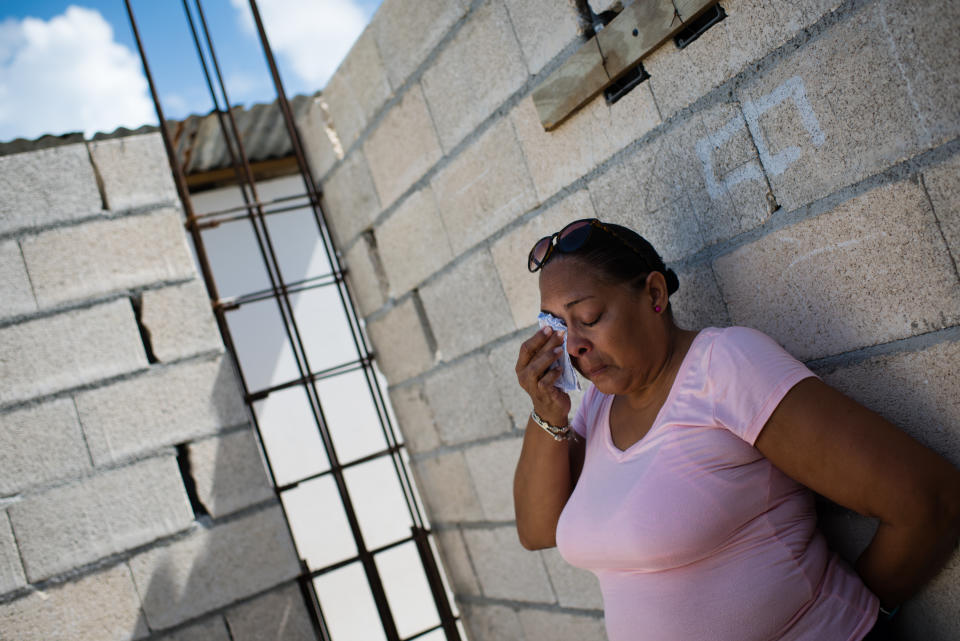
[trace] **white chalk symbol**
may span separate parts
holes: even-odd
[[[747,100],[742,103],[742,115],[738,113],[714,133],[698,140],[696,146],[696,153],[702,164],[708,194],[714,199],[724,194],[727,189],[741,182],[762,178],[761,168],[755,162],[747,163],[728,173],[721,182],[717,179],[713,166],[713,150],[718,149],[743,128],[747,127],[756,146],[761,164],[771,176],[780,175],[799,158],[802,152],[799,146],[788,147],[775,154],[771,154],[759,124],[760,115],[789,99],[794,103],[802,123],[815,147],[820,147],[826,140],[815,113],[807,98],[803,81],[798,75],[787,80],[771,92],[754,100]]]

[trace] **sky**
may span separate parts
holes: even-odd
[[[97,132],[158,122],[123,0],[0,0],[0,141],[79,131],[91,136]],[[258,0],[258,5],[288,96],[322,89],[380,4],[381,0]],[[213,109],[181,1],[173,0],[131,0],[166,118],[180,118],[193,113],[206,113]],[[232,105],[274,100],[271,80],[258,40],[247,0],[201,0]]]

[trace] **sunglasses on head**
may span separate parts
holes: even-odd
[[[591,236],[594,229],[601,229],[619,240],[625,245],[643,258],[642,253],[613,229],[595,218],[577,220],[570,223],[554,234],[542,238],[535,243],[528,256],[528,270],[533,273],[541,269],[553,254],[554,250],[564,253],[572,253],[583,247]]]

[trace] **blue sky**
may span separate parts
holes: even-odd
[[[18,137],[34,138],[46,133],[111,131],[118,126],[134,127],[157,121],[122,0],[0,0],[0,142]],[[382,0],[259,0],[258,4],[289,95],[321,90]],[[176,0],[131,0],[167,118],[208,112],[212,107],[181,3]],[[233,105],[273,100],[270,77],[254,31],[247,0],[203,0],[203,7]]]

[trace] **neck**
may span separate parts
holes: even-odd
[[[639,410],[647,408],[653,405],[659,406],[668,394],[672,386],[677,371],[690,343],[695,332],[689,332],[678,328],[671,322],[665,320],[665,350],[659,365],[652,373],[652,378],[646,383],[636,390],[623,395],[627,403],[631,408]]]

